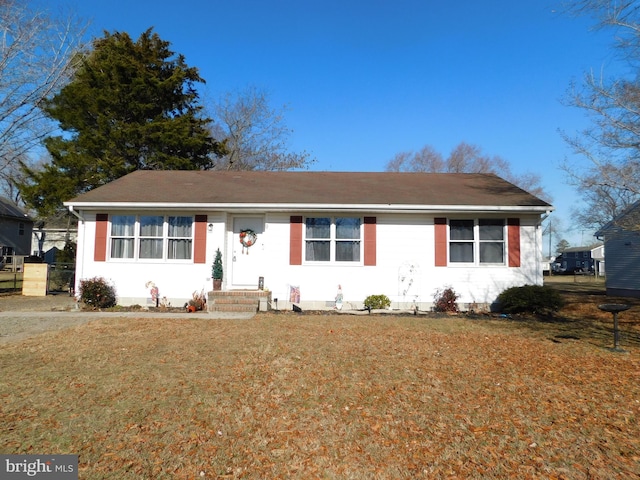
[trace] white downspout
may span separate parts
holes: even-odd
[[[86,236],[86,223],[85,219],[81,214],[74,210],[73,206],[69,205],[68,209],[70,213],[79,219],[77,235],[79,240],[76,245],[76,263],[75,272],[74,293],[77,300],[78,284],[79,280],[83,278],[84,266],[84,256]]]
[[[543,252],[544,248],[542,244],[542,233],[541,226],[544,221],[548,218],[552,211],[548,210],[544,214],[540,216],[540,220],[537,224],[536,229],[540,231],[536,236],[536,250],[538,251],[537,260],[537,264],[536,268],[538,272],[542,275],[542,284],[544,284],[544,270],[541,261],[544,256]],[[551,252],[549,252],[549,256],[551,256]],[[552,267],[549,265],[549,269]]]

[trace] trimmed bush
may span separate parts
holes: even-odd
[[[95,278],[80,280],[79,286],[80,301],[89,307],[94,309],[105,308],[109,308],[115,306],[117,302],[115,288],[111,285],[102,277],[93,277]]]
[[[459,311],[458,307],[456,303],[458,296],[455,292],[451,287],[448,287],[443,290],[439,290],[435,292],[434,299],[434,311],[439,312],[447,312],[456,313]]]
[[[369,309],[386,309],[390,307],[391,303],[390,299],[386,295],[382,294],[380,295],[371,295],[367,297],[364,301],[364,306]]]
[[[548,286],[527,285],[519,287],[512,287],[502,292],[497,298],[500,310],[505,313],[544,313],[559,310],[564,305],[564,301],[558,291]]]

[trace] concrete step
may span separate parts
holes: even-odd
[[[253,304],[215,304],[210,306],[209,309],[210,312],[250,312],[254,313],[258,311],[259,307],[257,302]]]
[[[208,293],[208,310],[215,312],[251,312],[264,311],[268,310],[271,300],[271,293],[266,291],[256,290],[231,290],[227,291],[212,291]]]

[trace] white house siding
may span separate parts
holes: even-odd
[[[311,309],[332,307],[339,285],[343,291],[345,308],[362,308],[364,299],[369,295],[384,294],[397,304],[411,305],[415,298],[418,302],[428,301],[421,290],[422,269],[433,264],[433,218],[410,216],[377,216],[376,237],[376,247],[377,255],[376,266],[350,265],[323,265],[313,264],[289,265],[289,213],[269,215],[268,236],[269,265],[265,269],[265,286],[272,290],[272,298],[278,298],[278,308],[289,308],[289,295],[291,286],[299,287],[301,296],[300,307]]]
[[[423,289],[428,301],[432,300],[435,292],[450,286],[459,296],[459,308],[464,309],[480,309],[490,307],[500,293],[509,287],[527,285],[542,285],[543,281],[542,265],[541,230],[536,225],[535,219],[520,218],[520,235],[520,267],[497,266],[475,267],[450,265],[446,267],[434,267],[432,262],[428,271],[424,272]]]
[[[94,257],[94,246],[96,231],[96,214],[81,212],[84,222],[79,222],[76,264],[76,285],[82,280],[101,276],[115,287],[119,305],[152,305],[150,289],[146,284],[151,281],[158,287],[160,297],[165,297],[174,306],[181,306],[192,297],[192,292],[202,290],[206,292],[212,289],[211,268],[216,244],[211,240],[217,236],[224,238],[224,222],[220,215],[209,216],[209,223],[213,223],[211,232],[207,231],[207,260],[205,264],[183,263],[167,263],[148,261],[108,260],[95,262]]]
[[[494,266],[486,267],[434,267],[434,217],[425,215],[376,215],[377,257],[376,266],[315,264],[289,265],[289,213],[265,215],[265,228],[264,239],[251,248],[262,248],[266,251],[265,260],[255,276],[264,278],[264,284],[278,300],[278,308],[290,308],[290,287],[298,287],[300,291],[300,307],[308,309],[332,308],[339,285],[343,291],[345,308],[362,308],[364,299],[370,295],[385,294],[392,300],[394,308],[412,308],[415,303],[421,310],[430,308],[436,291],[451,286],[460,296],[460,307],[467,308],[472,304],[485,306],[494,302],[498,294],[508,287],[527,284],[542,284],[541,247],[540,229],[536,225],[536,218],[521,219],[520,237],[521,267]]]
[[[290,309],[289,295],[291,286],[300,288],[300,307],[304,309],[331,309],[340,284],[344,297],[344,309],[362,309],[364,299],[370,295],[385,294],[391,299],[393,308],[411,308],[415,305],[422,310],[430,309],[436,290],[451,287],[460,295],[459,303],[464,309],[475,303],[479,306],[491,304],[500,292],[511,286],[542,283],[541,248],[541,234],[534,217],[520,218],[520,249],[521,267],[496,266],[482,267],[435,267],[434,215],[370,214],[376,217],[376,266],[346,265],[289,264],[290,217],[298,212],[264,214],[264,230],[243,261],[256,259],[255,280],[257,287],[258,277],[264,277],[264,287],[270,290],[280,309]],[[115,285],[120,305],[151,304],[148,282],[153,281],[159,289],[160,298],[166,296],[172,305],[183,305],[195,291],[211,291],[211,266],[217,247],[223,252],[225,275],[222,288],[233,288],[229,273],[233,267],[233,253],[237,239],[232,233],[234,215],[222,213],[210,213],[207,219],[206,264],[115,261],[96,262],[93,257],[96,228],[96,214],[82,212],[85,222],[80,222],[78,233],[78,254],[77,280],[101,276]]]

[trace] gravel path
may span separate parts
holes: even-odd
[[[250,319],[254,314],[217,314],[201,312],[197,313],[162,313],[140,312],[102,312],[84,311],[77,309],[75,299],[67,294],[60,294],[41,297],[31,297],[19,295],[0,295],[0,345],[21,340],[51,331],[60,330],[96,320],[107,318],[186,318],[193,319],[197,318],[214,319]]]
[[[0,295],[0,312],[13,312],[36,311],[44,312],[59,311],[68,311],[75,310],[75,298],[66,294],[61,293],[59,294],[51,294],[39,297],[29,296],[24,296],[20,294],[6,294]]]

